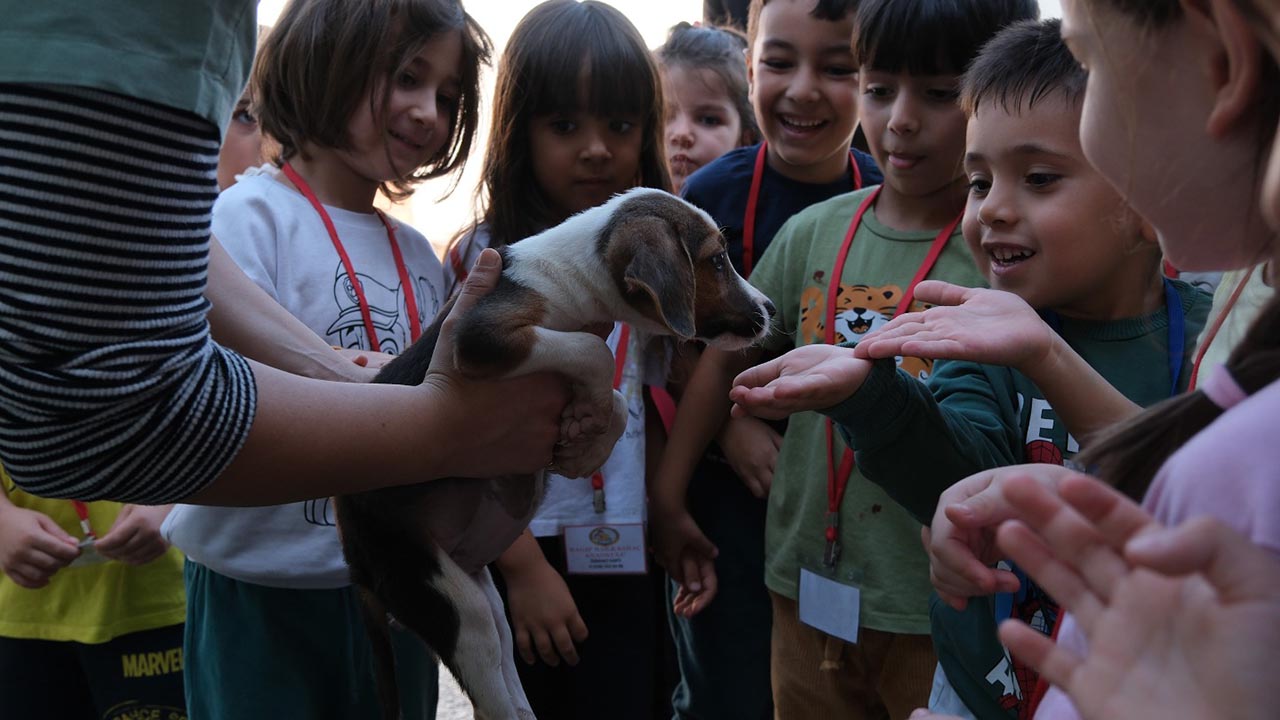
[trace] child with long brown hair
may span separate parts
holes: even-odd
[[[535,7],[517,25],[504,51],[497,73],[492,130],[483,173],[481,220],[455,243],[448,253],[446,274],[459,275],[483,248],[510,245],[609,199],[612,195],[639,186],[670,189],[663,144],[663,97],[659,72],[637,29],[620,13],[605,3],[551,0]],[[531,707],[540,718],[652,718],[663,630],[657,603],[658,571],[606,576],[574,573],[566,553],[566,528],[591,525],[638,529],[646,520],[646,425],[653,420],[642,386],[662,375],[662,358],[650,358],[641,337],[617,324],[607,340],[618,362],[615,386],[629,402],[629,424],[603,469],[592,478],[550,477],[546,496],[529,529],[497,562],[497,582],[506,602],[521,663],[517,666]]]
[[[263,132],[280,144],[275,162],[246,172],[214,205],[212,227],[233,260],[258,285],[329,344],[354,351],[399,353],[431,322],[443,304],[441,264],[423,235],[374,208],[377,193],[401,199],[422,179],[451,175],[464,164],[478,123],[479,68],[490,52],[488,38],[456,0],[393,0],[377,3],[349,3],[336,0],[293,0],[263,43],[253,80],[253,93]],[[188,599],[185,675],[191,714],[211,719],[265,716],[324,718],[380,716],[370,645],[365,636],[359,595],[351,583],[328,498],[256,508],[177,506],[164,526],[167,536],[189,556],[185,574]],[[393,634],[405,718],[434,717],[437,663],[415,636]]]

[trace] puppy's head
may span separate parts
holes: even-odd
[[[621,295],[640,314],[681,339],[697,338],[725,350],[743,349],[765,337],[774,309],[766,297],[741,278],[729,261],[723,237],[709,215],[680,199],[662,191],[640,188],[614,198],[616,205],[600,236],[600,250]]]

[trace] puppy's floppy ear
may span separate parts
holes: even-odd
[[[692,262],[683,242],[673,236],[672,226],[656,216],[633,216],[620,219],[609,228],[607,261],[622,293],[641,312],[668,327],[680,339],[692,339],[695,334],[694,308],[695,284]]]

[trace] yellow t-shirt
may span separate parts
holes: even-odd
[[[45,588],[34,590],[21,587],[0,572],[0,637],[99,643],[130,633],[183,623],[185,616],[185,597],[182,571],[183,555],[175,548],[170,548],[166,554],[144,566],[134,567],[114,560],[66,567],[56,573]],[[47,514],[74,538],[84,537],[71,501],[39,498],[18,490],[1,467],[0,482],[13,505]],[[102,536],[111,528],[123,505],[112,502],[88,502],[90,522],[95,533]]]

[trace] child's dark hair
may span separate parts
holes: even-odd
[[[459,96],[449,124],[449,136],[439,152],[420,168],[411,168],[406,176],[381,185],[382,192],[396,200],[411,195],[414,182],[444,176],[461,169],[471,148],[478,122],[480,64],[488,64],[492,49],[490,39],[456,0],[362,0],[356,3],[333,0],[292,0],[284,9],[275,27],[262,43],[252,79],[262,131],[280,143],[279,164],[300,153],[307,142],[326,148],[349,149],[349,120],[367,95],[374,118],[381,118],[388,106],[394,75],[429,39],[451,31],[460,31],[462,42]]]
[[[1055,18],[1042,21],[1028,20],[1016,22],[998,32],[982,49],[962,78],[960,103],[966,114],[972,117],[983,104],[989,102],[1009,114],[1017,113],[1022,107],[1030,108],[1043,98],[1056,95],[1072,106],[1077,106],[1083,98],[1088,76],[1061,38],[1061,21]]]
[[[957,75],[963,72],[982,46],[1002,28],[1016,21],[1038,19],[1039,12],[1037,0],[862,0],[855,16],[854,41],[855,60],[860,67],[891,73],[905,72],[914,75]]]
[[[497,74],[492,127],[484,165],[481,204],[493,247],[509,244],[562,221],[536,184],[529,136],[534,117],[582,112],[594,115],[635,115],[641,119],[640,185],[669,191],[671,184],[664,154],[664,116],[661,80],[655,62],[638,31],[622,13],[601,1],[549,0],[533,8],[515,27],[501,58]]]
[[[1135,418],[1112,429],[1090,442],[1089,447],[1076,458],[1077,462],[1089,468],[1090,472],[1111,483],[1135,501],[1143,497],[1159,469],[1171,454],[1224,412],[1200,390],[1173,397],[1149,408]],[[1232,351],[1226,365],[1236,382],[1246,393],[1251,394],[1280,379],[1280,296],[1274,298],[1263,308],[1240,344]]]
[[[856,11],[860,0],[815,0],[813,9],[809,13],[812,18],[834,22],[842,20]],[[753,47],[758,33],[760,13],[769,0],[752,0],[748,9],[747,34],[748,47]]]
[[[686,22],[681,22],[671,28],[665,43],[654,52],[663,67],[679,67],[698,70],[703,69],[712,71],[722,80],[738,114],[743,132],[740,144],[752,144],[758,140],[759,135],[748,93],[749,91],[745,53],[748,46],[745,36],[732,28],[712,27],[696,27]]]

